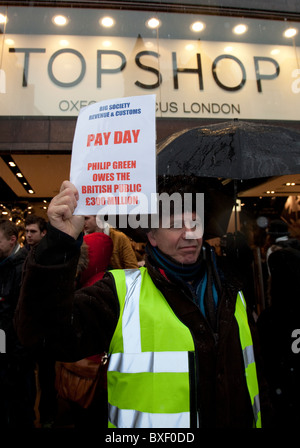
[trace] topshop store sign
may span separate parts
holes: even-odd
[[[83,36],[41,36],[6,35],[6,41],[14,44],[5,44],[2,65],[6,78],[6,93],[0,95],[0,114],[4,116],[14,115],[49,116],[77,116],[82,107],[107,99],[149,94],[156,94],[156,117],[182,118],[222,118],[299,120],[300,72],[297,55],[298,48],[287,46],[276,46],[276,55],[272,54],[273,46],[255,44],[175,40],[160,39],[158,48],[156,41],[128,38],[97,37]]]

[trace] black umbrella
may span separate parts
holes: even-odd
[[[157,146],[157,171],[159,175],[195,175],[201,177],[221,178],[234,179],[235,230],[237,230],[237,214],[236,210],[237,180],[260,178],[300,173],[300,132],[279,126],[235,120],[232,121],[189,129],[173,134]]]
[[[206,177],[217,177],[243,180],[249,179],[294,174],[300,173],[300,133],[294,130],[278,126],[234,120],[230,122],[226,122],[184,130],[172,135],[157,146],[157,170],[159,175],[174,175],[185,174]]]

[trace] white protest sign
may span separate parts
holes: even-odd
[[[156,213],[156,155],[155,142],[156,138],[155,121],[155,94],[101,101],[81,109],[78,117],[73,141],[70,176],[70,180],[77,188],[79,192],[79,198],[78,205],[75,211],[75,215],[119,215]]]

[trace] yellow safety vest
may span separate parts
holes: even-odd
[[[254,426],[257,428],[262,428],[261,415],[258,383],[255,359],[252,338],[248,322],[246,307],[246,303],[242,292],[240,290],[237,296],[235,312],[235,317],[238,323],[240,340],[243,354],[244,363],[246,380],[252,406],[254,417]]]
[[[191,392],[195,393],[190,383],[190,372],[189,361],[195,350],[193,339],[189,329],[178,319],[160,291],[155,286],[145,267],[137,270],[115,270],[111,271],[115,280],[120,306],[120,316],[109,349],[109,363],[107,375],[108,395],[108,427],[115,428],[186,428],[191,427]],[[239,307],[235,313],[241,313]],[[241,320],[239,314],[237,319]]]

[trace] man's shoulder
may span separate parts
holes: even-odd
[[[123,232],[117,229],[111,229],[110,234],[114,244],[114,247],[118,246],[123,248],[126,249],[132,249],[133,254],[134,252],[130,238]]]
[[[113,237],[117,238],[121,240],[128,240],[128,238],[126,234],[120,230],[119,229],[111,228],[110,231],[110,236]]]
[[[25,260],[28,254],[28,250],[24,247],[22,247],[13,255],[7,258],[7,260],[2,263],[3,270],[4,269],[12,269],[17,266],[24,263]]]
[[[14,255],[12,260],[14,264],[19,264],[24,262],[27,257],[27,256],[29,252],[27,248],[25,247],[21,247],[15,255]]]

